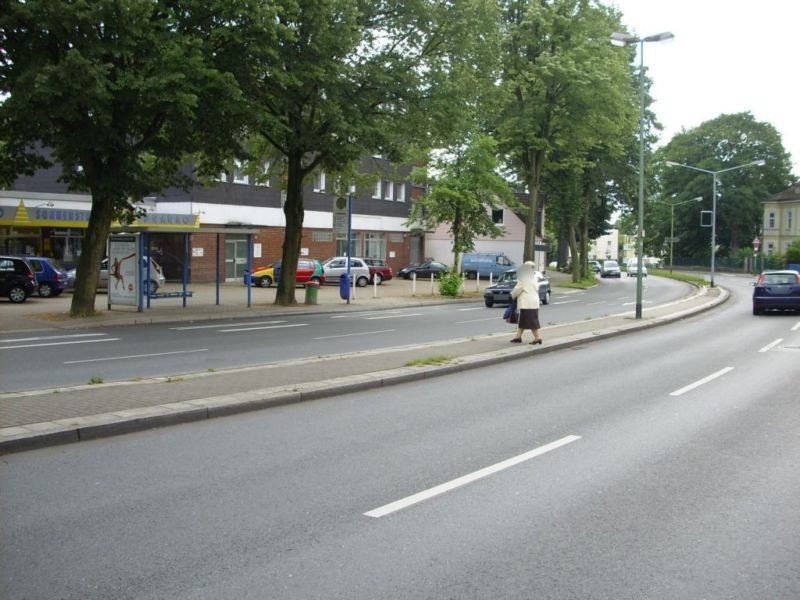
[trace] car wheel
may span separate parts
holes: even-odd
[[[151,295],[156,293],[159,287],[158,283],[154,280],[148,280],[143,283],[143,291],[145,295]]]
[[[753,306],[753,310],[751,311],[754,313],[752,314],[757,316],[762,314],[763,310],[758,307],[754,304]]]
[[[477,272],[472,271],[468,271],[466,274],[466,278],[469,280],[473,280],[477,279]]]
[[[488,309],[489,308],[493,307],[494,303],[495,302],[491,299],[485,299],[485,305]]]
[[[270,277],[269,276],[265,276],[261,278],[260,283],[259,282],[260,287],[270,287],[272,283],[272,281]]]
[[[45,297],[45,298],[53,296],[54,292],[53,287],[47,283],[43,283],[39,285],[38,293],[40,297]]]
[[[544,295],[544,296],[541,300],[543,305],[548,305],[550,302],[550,294],[551,294],[550,290],[547,290]]]
[[[21,287],[15,286],[10,289],[8,293],[9,300],[13,303],[20,303],[24,302],[27,298],[27,294],[25,289]]]
[[[356,279],[356,285],[359,287],[365,287],[368,285],[369,281],[370,280],[366,277],[362,276]]]
[[[377,273],[373,275],[373,283],[377,283],[377,285],[381,285],[383,280],[382,276],[379,274]]]

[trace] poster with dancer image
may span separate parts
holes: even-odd
[[[114,304],[138,306],[137,250],[138,246],[137,236],[132,235],[114,236],[109,239],[108,268],[108,287],[109,305]]]

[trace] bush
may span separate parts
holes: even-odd
[[[460,295],[462,286],[464,281],[463,277],[457,273],[449,272],[441,277],[439,281],[439,291],[442,296],[457,297]]]

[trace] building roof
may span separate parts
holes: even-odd
[[[800,182],[797,182],[787,189],[763,201],[765,202],[787,202],[800,200]]]

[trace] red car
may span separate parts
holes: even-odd
[[[321,284],[325,284],[325,278],[322,266],[318,260],[300,258],[298,262],[295,280],[296,284],[305,284],[312,280]],[[282,262],[280,260],[266,267],[254,269],[251,278],[252,285],[263,287],[269,287],[279,279],[280,275]],[[247,284],[247,274],[243,279]]]
[[[374,258],[364,258],[363,260],[368,266],[370,274],[370,283],[376,282],[379,286],[383,281],[387,281],[393,278],[393,272],[391,268],[385,260]]]

